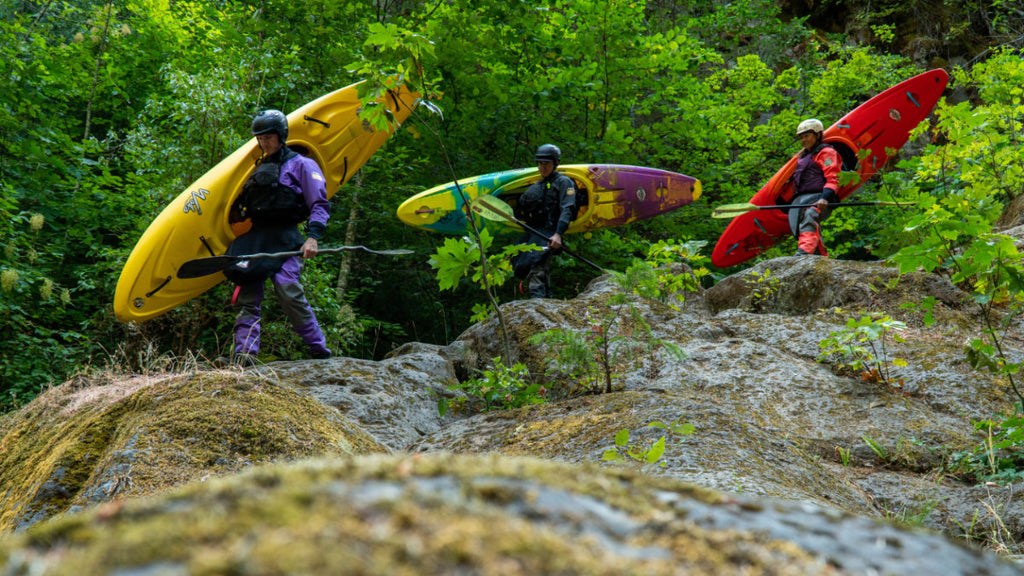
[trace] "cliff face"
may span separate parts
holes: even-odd
[[[517,301],[504,306],[517,355],[547,387],[548,403],[507,411],[437,413],[438,399],[458,397],[449,387],[485,367],[501,350],[496,321],[477,324],[446,348],[411,343],[383,362],[335,358],[327,361],[276,363],[243,372],[211,370],[147,381],[69,382],[0,421],[0,491],[3,495],[0,558],[9,570],[41,569],[42,573],[107,573],[130,568],[166,573],[318,573],[327,574],[466,573],[667,574],[685,573],[846,574],[888,573],[1019,574],[1020,569],[993,554],[958,544],[965,539],[1013,554],[1024,539],[1024,511],[1015,487],[974,486],[949,473],[955,454],[980,445],[971,423],[1009,409],[1014,399],[1007,382],[969,367],[961,346],[981,332],[976,312],[945,279],[926,275],[904,277],[897,285],[886,266],[809,257],[772,259],[689,297],[682,311],[639,297],[617,308],[609,300],[618,287],[603,277],[572,301]],[[552,360],[554,349],[528,337],[551,328],[586,333],[605,312],[624,319],[639,315],[653,331],[647,335],[636,321],[609,324],[620,351],[611,393],[585,395]],[[886,341],[889,383],[818,361],[821,341],[867,312],[885,313],[908,324],[901,341]],[[630,433],[624,452],[645,453],[663,437],[664,453],[648,462],[601,463],[623,429]],[[936,323],[925,328],[920,313],[900,306],[930,296],[937,300]],[[641,345],[655,340],[677,347],[681,355]],[[1021,356],[1016,337],[1005,340],[1010,357]],[[694,426],[691,434],[658,426],[685,423]]]
[[[939,3],[920,3],[885,0],[873,2],[815,2],[811,0],[786,0],[779,3],[784,17],[803,18],[815,29],[827,34],[842,34],[862,45],[871,45],[892,54],[899,54],[926,68],[962,66],[996,46],[1005,45],[1020,47],[1022,43],[1019,24],[1024,18],[1024,7],[1016,2],[971,3],[965,0],[950,0]]]

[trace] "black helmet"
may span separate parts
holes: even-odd
[[[257,114],[252,121],[251,132],[253,136],[274,132],[279,135],[282,144],[287,140],[288,132],[288,122],[284,113],[278,110],[268,109]]]
[[[557,165],[560,161],[561,153],[560,149],[556,146],[552,144],[543,144],[536,149],[535,158],[536,161],[551,161]]]

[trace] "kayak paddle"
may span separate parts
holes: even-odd
[[[508,204],[496,196],[486,195],[480,195],[471,202],[470,209],[484,218],[490,220],[496,220],[503,219],[515,223],[529,232],[550,240],[547,235],[516,218],[512,209]],[[561,249],[566,253],[597,270],[607,274],[607,270],[568,248],[563,242]]]
[[[800,208],[813,206],[813,204],[801,205],[771,205],[761,206],[750,203],[741,203],[721,206],[713,210],[711,217],[717,219],[730,219],[745,213],[758,210]],[[833,209],[838,207],[855,206],[912,206],[916,203],[908,202],[868,201],[860,201],[858,202],[849,202],[833,204],[829,205]]]
[[[189,260],[182,265],[177,272],[177,278],[182,279],[188,279],[200,277],[216,273],[224,270],[238,262],[246,260],[264,258],[283,258],[303,255],[302,250],[276,253],[259,253],[239,256],[225,255]],[[360,245],[355,246],[343,246],[318,250],[318,254],[328,254],[351,250],[362,250],[373,254],[384,255],[402,255],[413,254],[412,250],[404,249],[382,250],[374,250]]]

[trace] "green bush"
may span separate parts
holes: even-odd
[[[495,410],[510,410],[529,405],[544,403],[547,390],[542,385],[529,382],[530,376],[529,371],[521,362],[506,367],[502,362],[502,358],[493,358],[493,368],[480,371],[481,376],[449,387],[452,390],[465,392],[466,396],[452,400],[441,398],[438,404],[439,415],[443,416],[452,408],[460,410],[469,408],[484,412]]]

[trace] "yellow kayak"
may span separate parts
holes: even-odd
[[[223,254],[237,234],[228,221],[228,212],[262,153],[254,137],[193,183],[163,210],[151,224],[135,246],[123,268],[116,290],[113,307],[116,316],[121,322],[142,321],[158,316],[203,293],[225,279],[222,274],[184,280],[176,277],[176,271],[185,261]],[[288,114],[289,130],[288,147],[314,159],[324,171],[328,199],[353,176],[392,133],[374,131],[357,116],[361,103],[357,94],[357,83],[321,97]],[[382,100],[399,123],[410,115],[419,96],[403,88],[399,92],[392,91]]]

